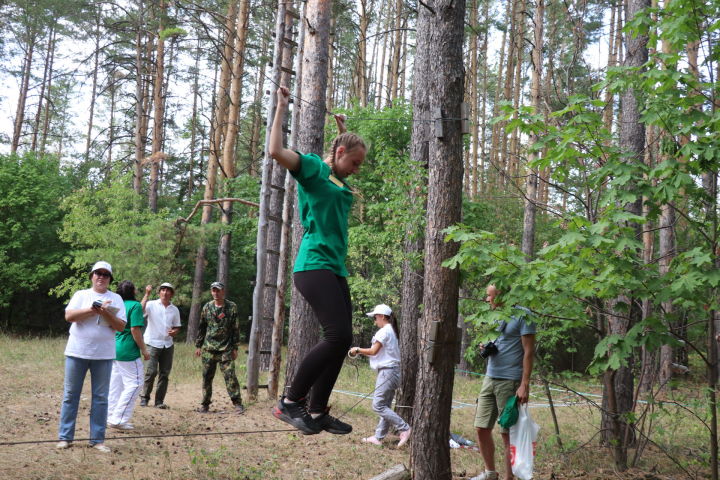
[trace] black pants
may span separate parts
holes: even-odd
[[[173,363],[174,345],[163,348],[159,348],[148,345],[147,348],[150,354],[150,358],[146,363],[146,368],[143,389],[140,397],[149,402],[156,376],[158,376],[157,390],[155,396],[155,405],[164,403],[164,399],[167,391],[169,378]]]
[[[308,410],[312,413],[319,413],[324,411],[342,366],[346,354],[352,343],[352,309],[349,288],[345,277],[338,276],[329,270],[311,270],[293,274],[294,284],[313,309],[322,327],[323,337],[308,353],[300,364],[288,391],[287,396],[290,400],[297,401],[305,397],[312,390],[308,403]]]

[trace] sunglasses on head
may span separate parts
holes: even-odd
[[[112,276],[109,272],[105,271],[95,271],[94,274],[98,277],[105,277],[109,278]]]

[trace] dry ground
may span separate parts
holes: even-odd
[[[22,339],[0,335],[0,442],[47,441],[13,446],[0,445],[0,479],[226,479],[241,480],[368,479],[399,463],[409,464],[411,447],[395,448],[397,437],[391,437],[382,448],[362,444],[359,439],[372,434],[377,419],[370,409],[370,401],[343,393],[334,393],[332,400],[335,416],[350,409],[343,419],[355,426],[352,434],[344,436],[326,434],[305,437],[289,430],[269,414],[272,403],[261,390],[260,401],[247,406],[246,415],[233,414],[220,372],[216,375],[214,401],[209,415],[195,413],[200,397],[200,366],[190,347],[179,344],[166,402],[172,407],[168,410],[137,407],[133,420],[136,430],[130,434],[108,431],[107,445],[113,449],[113,454],[103,454],[84,447],[81,441],[67,451],[56,451],[57,425],[62,392],[64,339]],[[613,472],[611,455],[591,440],[597,429],[597,415],[593,408],[581,405],[559,409],[561,427],[567,445],[573,448],[573,454],[560,456],[549,433],[553,430],[547,408],[540,406],[546,399],[537,397],[533,416],[542,427],[536,462],[536,479],[655,479],[660,480],[688,478],[688,474],[656,451],[646,451],[637,469],[621,474]],[[479,377],[457,377],[454,398],[458,401],[452,415],[452,431],[474,440],[472,422],[474,397],[479,388]],[[364,363],[357,367],[346,365],[336,388],[347,391],[369,393],[373,388],[374,376]],[[482,464],[478,452],[468,449],[452,450],[452,466],[455,479],[469,478],[481,472]],[[674,454],[687,463],[686,469],[696,478],[705,478],[702,467],[693,464],[693,456],[702,451],[703,438],[681,442]],[[88,437],[89,383],[87,379],[77,425],[76,438]],[[676,437],[687,428],[672,429],[673,421],[662,427],[665,436]],[[241,384],[244,377],[244,357],[237,362]],[[161,435],[192,434],[203,435],[166,437]],[[158,436],[151,438],[132,438],[140,436]]]

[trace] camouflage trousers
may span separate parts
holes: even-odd
[[[202,353],[203,378],[202,387],[203,394],[202,405],[209,406],[212,396],[212,385],[218,364],[220,365],[220,369],[223,374],[228,394],[234,404],[242,404],[240,386],[235,371],[234,362],[232,355],[232,351],[218,352],[214,352],[203,350]]]

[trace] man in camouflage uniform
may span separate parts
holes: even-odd
[[[235,303],[225,299],[225,293],[224,284],[220,282],[212,282],[211,289],[213,300],[204,305],[200,317],[199,329],[196,341],[196,356],[202,357],[203,373],[203,397],[201,406],[198,411],[202,413],[207,413],[211,402],[212,392],[212,384],[218,363],[223,374],[229,396],[234,404],[236,412],[240,414],[244,413],[238,380],[235,373],[234,361],[237,357],[240,340],[238,310]]]

